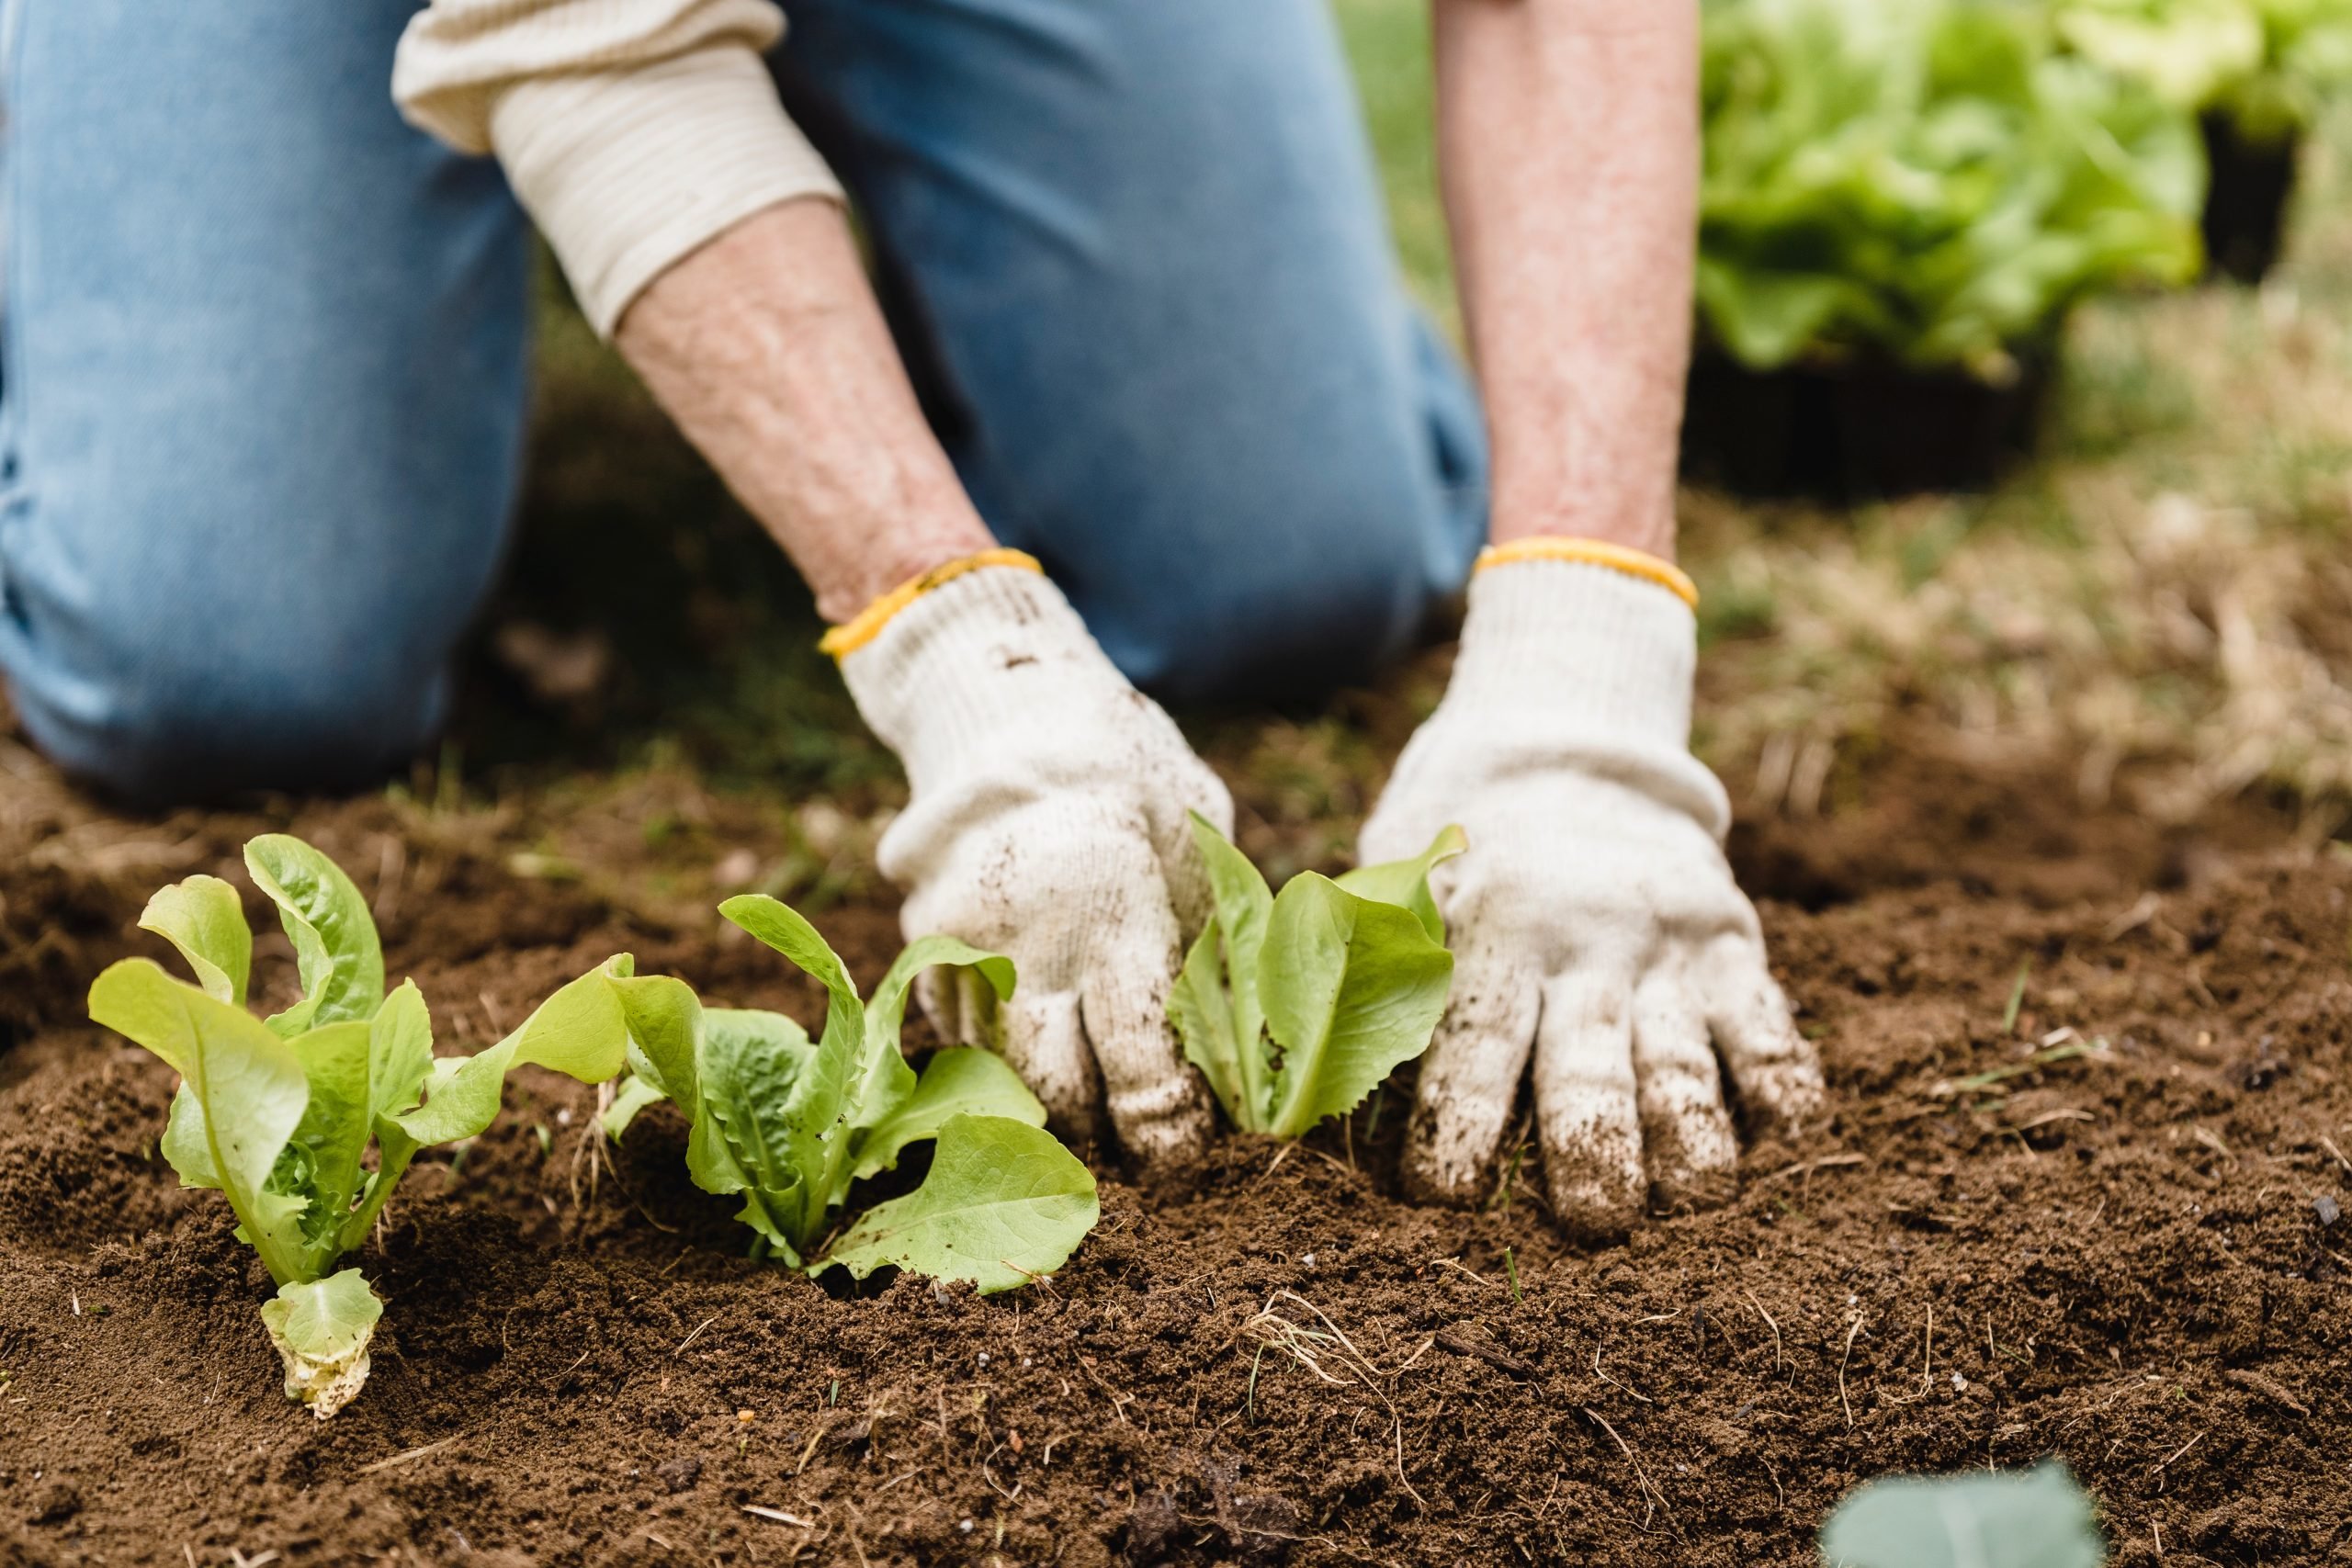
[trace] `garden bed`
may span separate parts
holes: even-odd
[[[575,842],[558,806],[446,816],[381,799],[257,814],[120,820],[92,811],[15,753],[0,776],[0,1564],[390,1561],[406,1564],[1349,1562],[1810,1563],[1812,1531],[1847,1489],[1878,1472],[2067,1461],[2099,1500],[2119,1559],[2232,1563],[2322,1562],[2352,1549],[2342,1461],[2351,1439],[2352,990],[2345,964],[2352,864],[2293,852],[2254,814],[2166,834],[2123,812],[2077,820],[2059,773],[1992,773],[1898,747],[1819,819],[1745,829],[1734,844],[1804,1022],[1825,1052],[1835,1117],[1800,1143],[1752,1146],[1734,1208],[1658,1222],[1613,1251],[1563,1249],[1545,1225],[1537,1159],[1481,1214],[1413,1209],[1396,1197],[1400,1096],[1296,1149],[1228,1138],[1186,1185],[1144,1191],[1102,1163],[1104,1224],[1050,1287],[983,1300],[907,1278],[853,1298],[744,1259],[729,1205],[687,1185],[674,1112],[651,1111],[618,1154],[592,1152],[589,1089],[528,1071],[464,1159],[421,1162],[363,1260],[390,1303],[365,1395],[326,1424],[286,1401],[254,1309],[269,1287],[215,1194],[183,1192],[156,1154],[172,1075],[80,1020],[87,978],[126,951],[146,891],[194,870],[230,872],[252,831],[290,826],[344,861],[379,908],[391,970],[449,999],[444,1044],[495,1039],[537,995],[620,948],[720,998],[817,1015],[818,994],[704,911],[709,877],[633,829],[578,877],[543,846]],[[869,983],[899,944],[891,911],[867,900],[824,911],[823,925]],[[702,841],[778,852],[774,809],[695,794]]]

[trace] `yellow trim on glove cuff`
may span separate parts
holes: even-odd
[[[830,629],[820,641],[818,649],[838,660],[871,643],[893,617],[925,593],[974,570],[995,567],[1014,568],[1043,575],[1041,562],[1026,552],[1008,547],[995,547],[944,563],[902,583],[876,599],[852,619]]]
[[[1612,570],[1665,587],[1695,611],[1699,595],[1694,581],[1673,563],[1644,551],[1603,540],[1554,536],[1535,536],[1486,547],[1477,558],[1474,570],[1479,571],[1521,561],[1545,560],[1589,564]]]

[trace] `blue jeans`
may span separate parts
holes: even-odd
[[[68,769],[135,798],[167,799],[247,786],[356,784],[415,752],[444,718],[452,656],[493,581],[507,536],[526,429],[531,258],[526,224],[492,164],[457,157],[401,123],[387,94],[392,47],[416,0],[0,0],[10,17],[5,164],[5,360],[0,362],[0,663],[30,737]],[[879,285],[938,430],[999,536],[1040,556],[1124,670],[1179,699],[1238,695],[1354,676],[1401,647],[1431,599],[1459,584],[1485,528],[1485,450],[1473,395],[1398,285],[1350,83],[1322,0],[799,0],[777,69],[790,103],[853,188],[876,243]]]

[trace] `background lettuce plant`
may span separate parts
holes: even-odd
[[[364,899],[333,861],[298,839],[268,834],[247,844],[244,860],[255,886],[276,905],[296,955],[302,998],[266,1020],[245,1010],[253,940],[233,886],[202,874],[158,891],[139,921],[180,950],[198,983],[176,980],[147,958],[121,961],[99,975],[89,994],[90,1017],[154,1054],[181,1075],[161,1150],[187,1187],[220,1190],[278,1288],[261,1314],[284,1362],[287,1393],[327,1418],[356,1394],[369,1370],[368,1345],[383,1309],[357,1269],[331,1269],[363,1241],[419,1149],[481,1133],[497,1115],[507,1070],[532,1062],[593,1083],[613,1077],[623,1066],[627,1033],[607,981],[631,972],[627,954],[560,988],[503,1041],[469,1058],[435,1058],[427,1007],[413,980],[386,995],[379,938]]]
[[[2167,103],[2190,113],[2214,113],[2227,116],[2242,141],[2256,145],[2278,145],[2309,129],[2327,102],[2352,85],[2352,0],[2056,0],[2053,11],[2059,32],[2069,46],[2114,73],[2144,85]]]
[[[775,899],[748,894],[720,905],[720,913],[821,983],[830,998],[820,1035],[814,1043],[794,1020],[771,1011],[705,1008],[683,981],[614,975],[607,982],[629,1021],[629,1071],[603,1125],[617,1140],[643,1107],[663,1098],[677,1103],[690,1128],[686,1157],[691,1178],[707,1191],[742,1198],[739,1217],[757,1234],[753,1254],[770,1253],[813,1275],[838,1265],[860,1279],[886,1264],[1000,1292],[1058,1269],[1100,1217],[1093,1176],[1045,1129],[1046,1111],[1003,1059],[977,1047],[936,1051],[918,1078],[899,1043],[910,988],[921,971],[944,964],[974,971],[996,1002],[1011,995],[1016,977],[1012,961],[940,935],[920,939],[899,955],[866,1002],[834,953],[805,919]],[[930,1171],[914,1192],[873,1206],[834,1235],[856,1181],[892,1168],[909,1145],[935,1139]]]
[[[1189,1059],[1200,1068],[1236,1128],[1295,1140],[1325,1118],[1351,1111],[1398,1064],[1425,1051],[1444,1009],[1453,967],[1442,920],[1427,883],[1431,867],[1466,847],[1459,828],[1447,828],[1419,858],[1357,869],[1336,880],[1302,873],[1276,896],[1245,856],[1195,813],[1192,829],[1206,865],[1215,904],[1213,918],[1190,951],[1168,1005]]]
[[[2047,343],[2070,305],[2089,293],[2133,284],[2184,284],[2197,274],[2206,163],[2193,119],[2144,85],[2064,51],[2043,6],[1973,0],[1708,0],[1703,58],[1704,165],[1698,295],[1705,335],[1751,368],[1869,355],[1920,369],[1959,367],[1995,383],[2013,377],[2021,353]]]

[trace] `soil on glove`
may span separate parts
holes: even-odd
[[[216,1194],[182,1191],[157,1153],[172,1075],[81,1020],[83,988],[107,960],[163,948],[132,929],[149,890],[199,869],[231,875],[252,831],[291,826],[344,860],[379,908],[391,970],[423,985],[445,1050],[494,1039],[555,983],[622,949],[724,999],[818,1016],[818,993],[707,911],[743,865],[800,852],[776,811],[656,777],[591,821],[550,802],[451,816],[391,798],[149,820],[106,816],[16,752],[0,773],[0,1563],[578,1564],[1807,1563],[1825,1512],[1872,1474],[2065,1461],[2096,1495],[2120,1563],[2306,1564],[2352,1554],[2352,863],[2295,848],[2256,811],[2176,830],[2075,810],[2065,770],[1983,766],[1899,748],[1833,791],[1827,816],[1744,829],[1734,848],[1830,1083],[1832,1113],[1798,1141],[1751,1145],[1731,1208],[1656,1220],[1619,1248],[1566,1249],[1546,1226],[1540,1152],[1505,1168],[1479,1213],[1416,1209],[1397,1197],[1405,1088],[1294,1150],[1228,1137],[1188,1183],[1144,1190],[1102,1158],[1103,1224],[1051,1284],[985,1300],[912,1278],[832,1291],[742,1257],[746,1234],[684,1179],[676,1116],[657,1109],[613,1152],[591,1136],[592,1089],[526,1074],[490,1134],[419,1164],[359,1263],[389,1301],[368,1389],[327,1424],[287,1402],[255,1309],[269,1287]],[[896,949],[892,910],[862,895],[818,917],[869,983]],[[288,990],[283,940],[268,937],[255,972]]]

